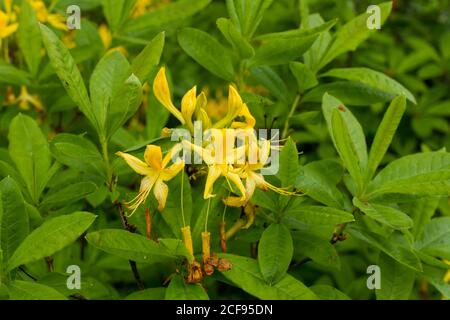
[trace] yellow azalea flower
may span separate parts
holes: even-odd
[[[238,115],[239,120],[235,121],[232,122],[231,127],[237,129],[253,129],[256,124],[256,120],[255,119],[250,112],[247,105],[244,103],[240,112]]]
[[[181,113],[174,105],[171,98],[169,87],[166,76],[164,66],[159,71],[157,75],[154,80],[153,89],[155,96],[162,105],[183,124],[188,123],[188,126],[192,125],[192,116],[195,110],[197,97],[196,96],[196,87],[194,87],[189,91],[185,95],[182,100]]]
[[[241,113],[244,106],[242,99],[237,91],[234,87],[230,85],[229,87],[228,106],[227,115],[223,118],[214,124],[213,127],[218,129],[223,128],[227,126]]]
[[[248,202],[252,197],[256,188],[262,189],[264,191],[271,190],[283,195],[295,195],[295,192],[290,192],[284,189],[274,186],[265,180],[264,177],[259,171],[264,168],[269,158],[271,147],[270,141],[266,140],[257,142],[255,136],[247,148],[247,152],[248,158],[246,163],[237,171],[241,179],[245,179],[245,198],[232,196],[224,199],[224,203],[228,206],[235,207],[239,207],[246,206]]]
[[[12,11],[11,4],[11,0],[5,0],[4,2],[5,6],[5,10],[6,12],[0,10],[0,39],[6,38],[8,37],[16,31],[18,27],[18,23],[14,23],[15,21],[15,16],[13,12]]]
[[[231,138],[227,134],[228,130],[222,129],[224,130],[215,130],[220,131],[221,139],[220,138],[222,146],[218,147],[212,143],[205,148],[193,144],[187,140],[183,140],[182,143],[185,147],[190,149],[202,157],[203,161],[208,165],[208,172],[204,192],[204,199],[208,199],[215,196],[213,193],[213,187],[218,178],[222,176],[229,182],[230,180],[237,187],[241,194],[241,200],[245,200],[245,188],[237,171],[232,164],[237,162],[244,155],[245,151],[244,147],[227,149],[227,140]]]
[[[58,13],[50,13],[47,8],[43,0],[30,0],[29,1],[31,5],[34,9],[36,13],[37,19],[42,23],[48,23],[52,25],[54,27],[61,30],[67,30],[67,28],[66,21],[64,16]]]
[[[168,165],[174,154],[180,151],[182,145],[177,145],[163,158],[160,146],[148,145],[144,154],[145,162],[129,154],[121,152],[115,153],[119,156],[124,159],[131,168],[137,173],[144,176],[141,182],[139,193],[136,197],[127,204],[129,209],[132,210],[131,214],[133,214],[140,205],[145,202],[152,189],[155,197],[158,202],[158,210],[161,211],[164,209],[168,193],[168,186],[164,183],[174,178],[184,167],[184,161],[180,160],[168,167]]]
[[[228,111],[228,102],[227,98],[223,96],[223,94],[221,90],[217,90],[217,91],[214,98],[209,100],[207,106],[206,104],[206,109],[207,113],[211,119],[213,119],[217,121],[225,117]],[[206,95],[209,95],[209,89],[204,87],[204,91]]]

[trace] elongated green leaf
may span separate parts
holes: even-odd
[[[48,180],[48,176],[51,164],[51,157],[47,140],[36,123],[31,117],[20,114],[13,119],[11,123],[8,137],[9,141],[9,153],[17,168],[26,184],[28,190],[34,203],[38,203],[41,194]]]
[[[357,198],[353,198],[353,204],[366,214],[368,216],[373,219],[394,229],[402,230],[411,228],[413,226],[413,222],[411,218],[407,215],[399,210],[389,206],[361,201]]]
[[[125,25],[124,30],[126,32],[136,32],[145,31],[145,29],[154,28],[159,28],[164,25],[182,20],[193,15],[206,7],[212,0],[199,0],[194,2],[191,0],[181,0],[179,1],[173,2],[159,9],[153,11],[131,20]]]
[[[425,197],[403,204],[399,204],[403,212],[407,212],[414,222],[414,225],[411,231],[415,239],[419,239],[422,235],[425,228],[431,220],[437,209],[439,204],[439,198],[435,197]]]
[[[2,213],[0,216],[0,249],[3,250],[3,258],[6,261],[12,256],[14,252],[23,240],[25,239],[29,232],[29,220],[24,201],[20,189],[16,183],[12,178],[8,177],[0,181],[0,205]]]
[[[408,268],[397,262],[385,253],[380,253],[378,264],[381,270],[381,288],[376,291],[377,300],[408,300],[409,297],[413,288],[415,277],[415,272],[409,268]]]
[[[392,100],[392,95],[377,89],[356,81],[337,81],[330,83],[322,84],[307,92],[302,99],[303,102],[321,102],[325,93],[327,93],[339,99],[344,104],[350,106],[368,106],[377,103],[383,103]]]
[[[449,270],[445,271],[439,269],[427,266],[425,266],[424,269],[423,277],[442,294],[444,299],[449,299],[450,297],[450,284],[443,281],[447,271]]]
[[[12,300],[67,300],[67,298],[59,292],[52,288],[44,285],[33,282],[16,280],[8,285],[10,298]]]
[[[282,150],[280,154],[279,167],[278,175],[281,181],[283,187],[290,187],[294,186],[296,181],[297,175],[299,171],[298,156],[298,152],[295,143],[289,138]]]
[[[311,258],[315,262],[323,266],[328,267],[332,267],[336,268],[340,271],[341,263],[338,254],[334,246],[330,243],[329,239],[325,239],[318,236],[314,232],[301,231],[297,231],[292,234],[294,242],[294,252],[296,259],[301,259],[305,256]]]
[[[341,209],[344,207],[344,198],[342,194],[336,186],[337,183],[342,179],[343,169],[341,165],[335,161],[331,160],[322,160],[318,161],[312,162],[303,167],[300,174],[297,177],[296,184],[296,188],[300,189],[304,193],[315,200],[320,202],[330,207]],[[337,179],[333,179],[333,176],[337,176]]]
[[[375,173],[378,166],[382,160],[391,143],[399,124],[402,117],[406,109],[406,101],[405,96],[400,96],[393,100],[385,114],[381,123],[378,129],[372,146],[369,154],[368,171],[368,178],[371,179]]]
[[[254,56],[255,52],[253,48],[250,43],[246,40],[231,21],[231,20],[223,18],[219,18],[216,23],[219,29],[230,44],[239,52],[239,56],[244,59],[250,58]]]
[[[351,213],[341,210],[323,206],[303,205],[289,210],[284,213],[287,218],[292,218],[301,222],[309,224],[326,225],[334,225],[342,223],[350,222],[354,221],[354,217]]]
[[[44,199],[40,205],[47,206],[60,206],[65,204],[69,204],[76,201],[80,200],[97,190],[97,186],[92,182],[81,182],[75,183],[70,185],[66,187],[48,194]]]
[[[438,151],[440,152],[432,152],[409,155],[392,162],[382,170],[368,186],[368,194],[372,198],[381,194],[390,193],[411,194],[437,196],[448,196],[450,189],[450,153]]]
[[[332,40],[331,34],[328,29],[323,31],[315,42],[310,49],[304,54],[304,58],[305,64],[313,73],[317,72],[320,63],[327,52],[327,50]],[[323,19],[320,14],[316,13],[308,16],[302,19],[302,28],[314,28],[324,26],[327,24]]]
[[[20,50],[23,55],[28,67],[28,69],[33,76],[36,76],[38,71],[41,55],[40,57],[41,43],[41,36],[37,18],[34,10],[28,1],[23,1],[20,9],[19,20],[19,27],[17,33],[17,39]]]
[[[344,149],[345,153],[347,163],[343,163],[350,166],[353,172],[353,177],[357,177],[361,174],[355,169],[359,166],[361,173],[366,170],[368,157],[367,152],[367,147],[364,133],[360,124],[351,111],[342,104],[339,100],[328,94],[323,95],[322,109],[328,128],[330,134],[334,143],[336,144],[332,124],[333,112],[338,109],[340,118],[336,118],[336,124],[347,129],[343,132],[339,132],[335,127],[336,133],[342,138],[349,137],[351,142],[350,145],[348,139],[340,139],[341,143],[348,146]],[[355,155],[347,154],[349,150],[348,149],[352,144]],[[350,160],[356,156],[357,160],[357,166]]]
[[[0,83],[3,83],[19,85],[28,85],[30,84],[29,75],[25,72],[17,68],[1,59],[0,60]]]
[[[296,78],[299,92],[302,93],[307,90],[317,85],[319,83],[318,82],[314,74],[305,64],[298,62],[291,62],[289,65],[291,71],[295,77]]]
[[[360,163],[360,160],[357,156],[356,145],[352,139],[350,132],[350,128],[347,127],[341,115],[341,111],[334,108],[331,121],[332,131],[332,135],[334,139],[335,146],[342,161],[344,165],[347,169],[359,187],[359,191],[363,187],[364,181],[362,169],[364,165]]]
[[[111,137],[114,133],[128,121],[137,111],[142,101],[143,97],[142,86],[138,78],[133,73],[122,85],[113,96],[108,111],[106,129],[106,134],[107,138]]]
[[[99,133],[104,136],[106,136],[107,126],[109,126],[109,109],[112,103],[113,94],[117,94],[123,83],[129,74],[130,65],[125,57],[119,51],[113,51],[102,58],[95,68],[90,80],[90,91],[93,111],[98,122],[100,130]],[[122,96],[125,92],[121,92]]]
[[[76,212],[71,214],[49,219],[43,224],[28,235],[14,253],[8,262],[7,270],[11,270],[21,265],[47,257],[62,249],[73,242],[85,231],[86,231],[96,218],[96,216],[87,212]]]
[[[258,261],[261,273],[266,281],[271,285],[275,284],[284,277],[289,267],[289,265],[292,259],[293,249],[292,237],[288,228],[281,224],[272,224],[264,231],[260,240],[258,247]]]
[[[229,81],[232,81],[234,76],[234,70],[231,58],[224,47],[214,38],[205,32],[197,29],[189,28],[184,28],[178,34],[178,41],[183,50],[197,62],[209,71],[217,76]]]
[[[421,272],[422,270],[422,265],[419,259],[415,253],[412,248],[408,247],[403,243],[399,243],[396,239],[390,238],[386,238],[379,235],[367,232],[354,228],[349,228],[348,230],[352,236],[368,244],[373,247],[382,251],[395,260],[413,270]]]
[[[428,254],[446,259],[450,259],[450,217],[440,217],[431,220],[431,221],[425,228],[423,235],[420,240],[416,242],[415,247]]]
[[[220,254],[220,257],[224,258],[230,261],[232,265],[231,270],[222,272],[222,275],[233,283],[238,287],[250,294],[260,299],[267,300],[310,300],[317,299],[317,296],[307,287],[301,282],[287,273],[279,282],[271,286],[266,283],[261,275],[257,261],[253,259],[229,254]]]
[[[334,41],[328,49],[326,54],[319,65],[318,69],[322,68],[338,56],[349,51],[353,51],[372,34],[377,30],[372,30],[367,27],[367,22],[372,13],[364,13],[350,21],[337,31]],[[379,6],[381,10],[381,25],[385,22],[391,11],[392,7],[392,1],[381,3]]]
[[[249,60],[249,66],[253,67],[263,65],[269,65],[267,66],[286,64],[302,56],[312,45],[316,40],[319,34],[315,34],[304,37],[289,38],[285,39],[281,38],[269,40],[256,49],[255,56]]]
[[[340,69],[333,69],[329,71],[322,75],[322,77],[330,77],[349,80],[352,81],[357,81],[381,91],[385,92],[393,97],[400,95],[405,95],[411,102],[416,103],[415,99],[411,92],[402,85],[401,84],[382,73],[368,68],[344,68]]]
[[[64,134],[59,134],[51,141],[50,146],[51,153],[59,162],[63,164],[81,171],[103,175],[105,170],[102,157],[94,144],[89,140],[81,136],[62,133]]]
[[[163,50],[165,42],[165,33],[161,32],[154,37],[145,47],[139,54],[132,62],[131,69],[132,67],[132,73],[136,75],[139,79],[141,83],[145,83],[149,76],[152,70],[159,64],[160,60]]]
[[[166,291],[165,295],[165,299],[168,300],[209,300],[208,296],[201,284],[188,284],[184,282],[183,278],[179,275],[175,275],[172,279]]]
[[[80,109],[97,129],[99,128],[98,120],[93,112],[87,91],[78,68],[73,58],[68,50],[65,46],[49,28],[42,24],[40,24],[41,33],[42,35],[44,44],[53,67],[55,71],[62,83],[68,94],[73,101]]]
[[[107,20],[109,26],[113,32],[117,32],[120,28],[124,22],[129,16],[134,7],[137,0],[102,0],[103,12]]]
[[[110,229],[105,229],[98,231],[89,233],[86,237],[87,241],[96,248],[117,256],[140,263],[152,263],[185,257],[192,259],[184,245],[180,240],[176,240],[175,246],[171,241],[169,246],[148,239],[142,235],[134,234],[124,230]]]
[[[251,38],[257,29],[263,17],[265,12],[270,6],[273,2],[273,0],[226,0],[227,9],[230,17],[234,24],[246,38]]]

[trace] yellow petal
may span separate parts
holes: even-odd
[[[149,175],[155,172],[144,162],[139,159],[138,158],[126,153],[121,152],[117,152],[116,155],[124,159],[131,168],[137,173],[141,175]]]
[[[243,105],[243,103],[242,99],[237,91],[234,87],[230,85],[229,87],[228,106],[228,111],[226,117],[214,124],[214,128],[222,128],[226,127],[230,123],[238,116],[242,109]]]
[[[242,104],[242,108],[239,114],[238,115],[239,117],[243,117],[245,120],[245,122],[241,122],[237,121],[233,122],[231,126],[236,129],[239,128],[245,129],[252,128],[256,125],[256,121],[255,119],[250,112],[247,105],[246,104]]]
[[[231,172],[226,172],[225,175],[226,178],[233,182],[240,192],[242,196],[242,200],[246,198],[246,191],[241,179],[238,174]]]
[[[68,30],[67,26],[65,22],[65,18],[62,15],[58,14],[49,14],[47,18],[47,21],[54,27],[61,30]]]
[[[177,154],[181,151],[183,147],[181,143],[178,143],[171,148],[164,158],[162,162],[162,168],[165,168],[168,164],[174,157]],[[175,158],[175,162],[178,162],[178,160],[182,160],[177,158],[176,160]]]
[[[158,210],[161,211],[165,208],[165,206],[168,194],[168,186],[160,179],[158,179],[155,184],[153,192],[155,197],[158,202]]]
[[[153,84],[153,89],[155,96],[162,105],[167,109],[183,124],[185,123],[183,116],[179,110],[174,106],[171,99],[170,92],[167,80],[165,73],[165,69],[166,68],[162,67],[155,78]]]
[[[102,24],[98,29],[99,35],[102,41],[104,48],[107,49],[111,46],[112,40],[112,35],[110,31],[106,25],[104,24]]]
[[[161,173],[161,176],[162,180],[167,181],[168,181],[174,178],[184,167],[184,161],[178,160],[180,161],[178,161],[169,167],[164,169]]]
[[[154,169],[158,171],[162,169],[162,154],[161,147],[153,145],[147,145],[144,155],[145,160],[148,165],[149,166]]]
[[[192,89],[187,92],[184,96],[182,100],[181,107],[181,112],[185,121],[191,126],[191,129],[193,129],[192,124],[192,117],[195,111],[196,105],[197,96],[196,95],[196,87],[193,87]]]
[[[242,197],[227,197],[223,199],[223,201],[226,206],[233,207],[241,207],[245,205],[247,201],[245,200],[247,199],[242,199]]]
[[[204,199],[208,199],[215,196],[215,195],[212,194],[215,181],[221,176],[222,172],[222,171],[219,166],[213,165],[209,167],[207,178],[205,185],[204,194]]]
[[[186,140],[182,141],[183,146],[191,150],[192,150],[200,156],[206,164],[211,165],[215,164],[215,157],[212,155],[210,150],[205,149]]]
[[[157,174],[153,174],[155,175],[147,176],[142,179],[139,192],[137,196],[133,199],[130,201],[126,203],[126,204],[128,208],[129,209],[133,211],[127,216],[129,216],[133,215],[140,205],[145,202],[148,197],[151,190],[157,180],[158,176]]]

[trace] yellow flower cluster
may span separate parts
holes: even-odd
[[[183,140],[174,146],[162,160],[161,147],[148,145],[144,155],[145,162],[129,154],[121,152],[116,154],[123,158],[133,170],[144,177],[137,197],[127,204],[133,213],[147,198],[152,188],[159,205],[159,210],[164,209],[168,193],[168,188],[164,181],[172,180],[184,167],[184,163],[181,159],[166,168],[174,154],[179,153],[181,149],[190,150],[199,155],[208,168],[208,172],[204,192],[204,199],[214,198],[213,190],[215,182],[221,177],[225,178],[232,192],[238,195],[224,198],[225,205],[237,207],[245,206],[251,198],[256,188],[267,190],[272,190],[281,194],[290,195],[295,194],[284,189],[278,188],[267,182],[259,171],[265,167],[271,152],[271,140],[257,140],[254,129],[256,122],[249,109],[233,86],[229,86],[227,113],[223,118],[213,123],[208,115],[206,94],[203,92],[198,95],[196,86],[189,90],[182,99],[180,109],[176,107],[172,101],[168,83],[165,72],[165,68],[161,68],[153,82],[153,91],[159,102],[183,125],[194,133],[194,121],[200,121],[205,132],[209,130],[212,136],[210,140],[199,146],[187,140]],[[243,137],[236,134],[236,128],[246,133]],[[236,146],[236,139],[241,139],[241,146]]]
[[[16,21],[16,15],[14,11],[12,9],[12,0],[4,0],[4,3],[5,11],[0,10],[0,40],[8,37],[16,31],[18,27],[18,23],[14,22]]]

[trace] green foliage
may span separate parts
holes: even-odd
[[[50,21],[43,21],[28,1],[18,2],[17,31],[1,40],[0,57],[0,299],[127,299],[131,300],[284,299],[313,299],[336,300],[359,299],[449,299],[450,223],[450,92],[450,33],[448,1],[375,2],[379,7],[381,30],[367,28],[370,1],[224,0],[199,0],[155,1],[142,8],[139,0],[77,1],[83,11],[82,29],[68,32]],[[160,146],[164,158],[175,144],[167,134],[181,125],[161,103],[161,91],[183,115],[192,111],[196,118],[220,120],[228,113],[234,120],[257,129],[280,130],[272,140],[271,158],[279,151],[278,171],[271,175],[259,176],[260,168],[252,171],[253,181],[242,166],[235,172],[253,194],[237,207],[226,205],[225,198],[239,195],[230,176],[218,178],[212,190],[213,198],[203,198],[208,165],[187,165],[172,180],[156,169],[154,155],[144,154],[147,144]],[[146,161],[146,170],[135,173],[115,154],[121,150]],[[366,285],[368,266],[377,264],[381,271],[381,287],[371,291]],[[67,288],[67,266],[80,265],[82,289]],[[225,100],[230,85],[238,91],[252,116]],[[130,210],[132,200],[155,181],[146,178],[157,177],[159,188],[147,189],[149,196],[135,211]],[[169,86],[153,90],[153,82],[160,67],[164,65]],[[56,15],[66,10],[69,0],[55,1],[47,10]],[[161,198],[162,180],[169,190],[164,209],[154,197]],[[194,103],[182,94],[196,85],[196,94]],[[210,255],[202,251],[205,237],[209,237]],[[192,238],[192,250],[186,238],[188,229]]]

